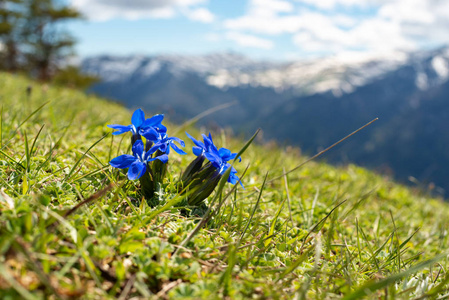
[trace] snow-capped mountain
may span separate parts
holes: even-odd
[[[102,56],[87,58],[82,63],[82,69],[87,72],[99,76],[103,81],[92,88],[93,92],[121,101],[129,107],[142,107],[150,112],[165,112],[173,121],[182,121],[223,103],[236,103],[233,107],[221,111],[202,121],[250,133],[260,126],[264,131],[264,136],[299,145],[307,152],[312,152],[331,143],[374,118],[379,116],[380,122],[326,156],[331,161],[353,161],[373,167],[384,165],[392,168],[399,178],[404,179],[411,175],[423,181],[433,181],[449,190],[449,168],[442,169],[443,162],[449,162],[449,47],[434,50],[409,53],[391,53],[387,55],[337,57],[285,63],[258,61],[233,53],[216,54],[201,56],[132,56],[126,57]],[[428,148],[420,146],[424,140]]]
[[[175,76],[180,77],[193,73],[197,74],[205,78],[218,71],[225,70],[232,72],[252,72],[265,70],[271,68],[277,64],[266,62],[256,62],[242,55],[231,53],[213,54],[202,56],[163,55],[150,57],[144,56],[127,56],[123,57],[113,56],[102,56],[87,58],[82,63],[82,67],[86,72],[100,76],[104,82],[111,82],[124,80],[130,76],[140,76],[144,78],[150,77],[165,69]]]
[[[350,59],[346,57],[334,57],[304,61],[294,62],[275,66],[265,69],[247,72],[240,70],[232,70],[224,69],[218,70],[213,74],[207,76],[207,82],[212,85],[222,88],[236,87],[244,85],[249,85],[255,87],[263,87],[272,88],[279,92],[287,90],[293,90],[297,94],[306,95],[331,91],[337,95],[351,92],[357,87],[369,82],[379,76],[398,67],[406,61],[407,55],[403,53],[398,53],[394,55],[383,57],[364,56],[354,57]]]
[[[413,53],[409,54],[402,52],[391,53],[382,55],[363,55],[343,56],[286,63],[279,63],[256,61],[242,55],[233,53],[215,54],[200,56],[183,56],[179,55],[146,57],[147,56],[129,56],[125,57],[101,56],[85,59],[81,65],[86,72],[102,77],[103,82],[117,82],[124,81],[132,77],[144,81],[164,70],[176,77],[181,78],[190,74],[195,74],[203,78],[206,83],[224,90],[231,88],[245,86],[271,88],[280,93],[284,91],[292,90],[297,95],[307,95],[331,91],[337,96],[354,91],[357,87],[362,86],[407,63],[415,64],[417,73],[416,84],[421,89],[426,89],[429,84],[428,80],[436,80],[441,83],[449,77],[449,48],[434,51]],[[423,64],[428,57],[433,57],[429,66]],[[428,77],[430,71],[431,77]]]

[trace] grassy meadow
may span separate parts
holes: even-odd
[[[186,217],[168,201],[172,196],[168,190],[161,205],[151,209],[138,193],[139,181],[128,181],[125,173],[110,167],[108,163],[114,157],[129,152],[129,135],[113,136],[106,124],[130,124],[132,112],[114,103],[73,90],[43,85],[22,77],[0,72],[0,299],[340,299],[446,299],[449,280],[448,242],[449,206],[444,202],[353,165],[337,168],[324,163],[311,162],[288,174],[283,174],[308,159],[296,149],[251,144],[235,167],[245,187],[226,185],[222,191],[209,196],[211,212],[203,216]],[[179,178],[181,172],[195,157],[190,149],[194,145],[184,134],[185,129],[197,138],[208,129],[166,124],[170,135],[178,136],[186,142],[187,156],[170,153],[168,186]],[[246,143],[222,131],[213,133],[216,144],[238,152]],[[146,112],[148,116],[162,112]]]

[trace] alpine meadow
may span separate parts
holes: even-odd
[[[199,211],[187,213],[181,202],[172,200],[184,196],[172,187],[180,180],[183,171],[195,157],[185,131],[196,137],[210,132],[204,128],[194,128],[192,122],[182,125],[165,124],[171,133],[186,140],[185,155],[171,155],[157,204],[150,205],[141,192],[139,180],[128,180],[126,172],[112,168],[109,163],[113,158],[131,150],[130,135],[113,135],[107,123],[130,124],[132,112],[114,103],[71,89],[43,85],[20,76],[0,73],[1,128],[0,132],[0,294],[2,299],[339,299],[446,299],[449,280],[448,237],[449,206],[441,199],[432,199],[422,192],[395,183],[390,179],[352,165],[340,168],[314,161],[294,169],[309,159],[297,149],[247,142],[234,137],[227,130],[212,133],[215,143],[238,152],[243,161],[233,164],[243,185],[226,183],[227,172]]]

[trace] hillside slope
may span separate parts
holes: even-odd
[[[139,197],[137,182],[128,182],[124,174],[111,169],[108,163],[111,158],[125,152],[127,139],[111,135],[107,123],[129,124],[131,113],[118,105],[76,91],[46,86],[16,76],[0,73],[1,132],[0,140],[0,295],[5,298],[38,299],[50,298],[117,299],[143,298],[164,299],[216,299],[226,297],[230,299],[312,299],[359,299],[366,295],[373,299],[429,297],[436,298],[446,293],[449,276],[449,263],[447,259],[449,205],[438,199],[432,199],[354,165],[341,168],[312,162],[285,176],[282,169],[289,170],[306,160],[297,149],[251,145],[236,168],[243,179],[245,189],[239,188],[212,209],[211,219],[182,247],[178,246],[191,235],[198,224],[198,217],[183,217],[176,208],[160,212],[160,206],[152,209]],[[192,143],[187,141],[187,156],[170,156],[169,183],[175,181],[181,171],[194,157],[190,150]],[[237,152],[244,142],[231,137],[224,132],[214,132],[215,142]],[[84,199],[92,200],[87,204],[71,210]],[[175,134],[175,126],[168,123],[169,132]],[[189,131],[197,137],[200,132],[190,127]],[[231,190],[231,186],[226,186],[223,196]],[[187,140],[181,130],[176,135]],[[33,92],[27,96],[27,87]]]

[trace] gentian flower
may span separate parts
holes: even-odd
[[[205,153],[206,158],[210,161],[213,166],[218,170],[220,175],[223,175],[227,170],[230,166],[232,168],[229,176],[227,180],[229,183],[234,184],[239,181],[239,177],[236,174],[237,172],[234,167],[233,167],[229,164],[225,158],[233,157],[232,159],[236,157],[237,154],[235,153],[229,156],[230,155],[228,155],[223,158],[220,154],[219,150],[215,152],[210,151],[206,152]],[[225,149],[223,150],[228,150],[230,154],[229,150],[225,148],[221,148],[220,150]],[[242,183],[240,182],[241,186],[243,187]],[[226,154],[228,154],[227,151]]]
[[[195,138],[186,132],[185,132],[188,137],[193,141],[196,146],[192,147],[192,152],[197,156],[202,156],[207,150],[207,149],[204,143],[195,139]],[[205,137],[204,133],[203,135],[203,139]],[[211,138],[210,134],[209,132],[210,140]]]
[[[154,127],[160,130],[165,130],[166,132],[166,127],[163,125],[161,123],[165,115],[159,114],[154,116],[150,118],[145,120],[145,116],[142,109],[138,109],[133,113],[131,121],[132,125],[120,125],[116,124],[108,125],[107,126],[118,131],[113,132],[113,135],[118,135],[127,132],[131,131],[133,135],[142,135],[142,132],[147,128]]]
[[[176,137],[168,137],[166,130],[158,129],[154,127],[149,127],[142,131],[142,135],[147,139],[154,143],[149,152],[153,153],[159,150],[159,151],[168,155],[170,152],[170,147],[179,154],[183,155],[187,154],[174,143],[176,142],[180,144],[180,146],[185,147],[185,142],[180,139]]]
[[[134,144],[132,148],[133,155],[129,155],[125,154],[115,158],[110,161],[110,165],[116,168],[122,169],[129,168],[127,175],[130,180],[134,180],[140,178],[146,172],[148,163],[157,159],[164,163],[168,162],[168,156],[165,154],[151,158],[152,153],[151,151],[145,152],[144,147],[142,140],[137,140]]]
[[[211,134],[207,136],[203,134],[202,135],[204,143],[195,139],[190,135],[186,132],[187,136],[193,141],[195,145],[192,149],[193,153],[197,156],[205,156],[210,162],[219,172],[220,175],[223,175],[230,166],[232,168],[229,177],[227,181],[233,184],[239,181],[239,177],[236,175],[237,171],[227,162],[234,159],[235,159],[238,153],[232,153],[229,149],[223,148],[217,149],[213,142]],[[241,157],[239,157],[239,161],[241,161]]]
[[[207,136],[203,134],[203,142],[197,140],[186,132],[186,135],[192,140],[195,145],[192,149],[192,152],[198,157],[189,164],[183,173],[181,181],[181,186],[183,189],[187,189],[192,192],[187,198],[188,205],[195,206],[199,206],[214,190],[225,172],[231,168],[227,181],[234,184],[240,181],[237,172],[228,161],[235,159],[237,157],[237,153],[232,153],[229,149],[223,148],[217,149],[213,142],[211,134]],[[209,162],[203,165],[206,158],[207,158]]]

